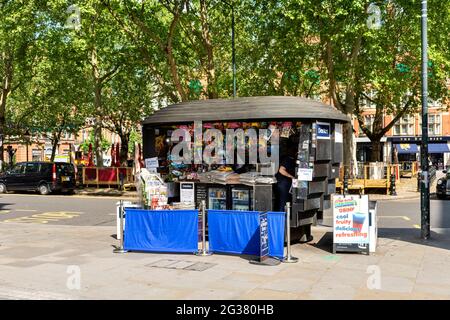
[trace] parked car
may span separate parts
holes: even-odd
[[[0,193],[4,193],[8,191],[38,191],[41,195],[46,195],[52,192],[58,191],[65,192],[73,192],[76,186],[75,169],[73,165],[69,163],[49,162],[23,162],[21,163],[17,163],[12,169],[8,170],[4,174],[0,175]]]
[[[450,196],[450,171],[449,173],[446,169],[442,172],[445,173],[445,176],[441,178],[437,181],[436,192],[437,197],[440,199],[444,199],[449,196]]]

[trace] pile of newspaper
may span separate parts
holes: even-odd
[[[262,176],[261,173],[257,172],[247,172],[249,173],[244,173],[239,175],[240,177],[240,183],[245,184],[252,184],[250,185],[257,184],[272,184],[277,182],[275,177],[267,176]]]
[[[194,210],[195,208],[195,204],[190,202],[173,202],[171,208],[174,210]]]
[[[210,172],[211,182],[221,184],[236,184],[240,182],[240,179],[239,174],[232,172],[216,171],[216,170]]]

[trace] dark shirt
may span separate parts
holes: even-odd
[[[284,156],[286,157],[283,157],[280,163],[280,167],[283,166],[290,175],[295,176],[295,162],[294,158],[289,156]],[[292,179],[283,175],[279,172],[277,172],[276,177],[278,183],[281,184],[285,184],[290,186],[292,182]]]

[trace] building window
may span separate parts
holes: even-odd
[[[377,91],[375,90],[370,90],[367,94],[367,99],[364,95],[363,98],[361,100],[361,104],[364,110],[365,109],[374,109],[376,108],[376,104],[373,101],[376,99],[377,95]]]
[[[364,118],[364,125],[368,130],[372,131],[374,120],[374,115],[365,115]],[[360,129],[359,134],[360,136],[364,136],[365,135],[363,131],[361,130]]]
[[[440,135],[441,133],[441,118],[440,114],[432,114],[428,115],[428,129],[429,135]]]
[[[42,159],[42,152],[43,154],[42,150],[38,149],[33,149],[32,152],[32,161],[41,161]]]
[[[436,100],[430,99],[432,98],[428,98],[428,107],[433,108],[433,107],[436,108],[440,108],[442,105],[442,103],[441,99]]]
[[[394,125],[394,135],[414,135],[414,116],[412,115],[408,115],[403,117]]]

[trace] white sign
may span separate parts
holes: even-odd
[[[145,165],[147,169],[150,168],[158,168],[159,166],[158,157],[153,157],[151,158],[146,158],[145,161]]]
[[[195,188],[194,183],[190,182],[183,182],[181,183],[180,184],[180,202],[185,203],[194,203],[195,201]]]
[[[360,195],[333,195],[333,240],[334,244],[343,244],[359,246],[367,246],[369,243],[369,205],[368,195],[358,196]]]
[[[305,168],[299,168],[297,173],[299,182],[300,181],[312,181],[313,179],[313,169]]]
[[[343,143],[343,137],[342,132],[343,128],[342,124],[337,124],[336,122],[335,127],[335,143]]]

